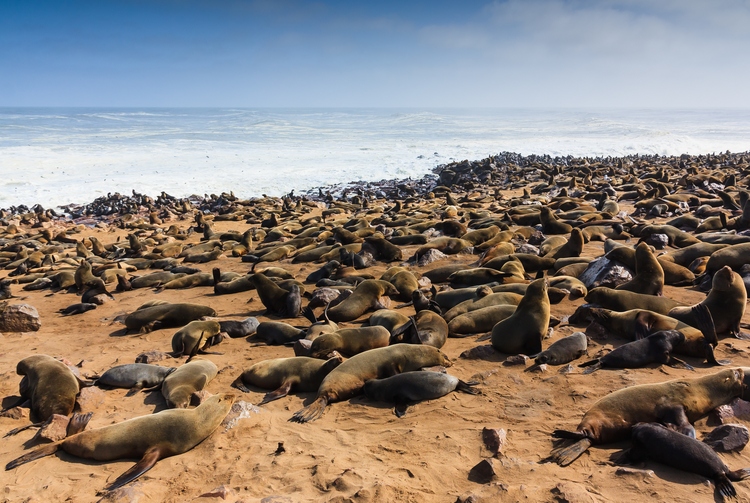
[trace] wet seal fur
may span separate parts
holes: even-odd
[[[367,380],[389,377],[400,373],[438,365],[448,367],[452,364],[445,354],[436,348],[424,345],[397,344],[392,346],[370,350],[350,358],[328,374],[319,387],[316,400],[294,414],[290,420],[303,423],[313,421],[321,417],[327,405],[332,402],[345,400],[361,393]]]
[[[660,383],[637,385],[615,391],[596,402],[585,414],[575,431],[555,430],[552,436],[556,438],[574,440],[574,444],[554,449],[545,461],[553,461],[562,466],[570,465],[593,444],[605,444],[627,439],[633,426],[640,422],[658,422],[668,425],[674,425],[678,430],[695,437],[695,431],[691,423],[703,417],[715,408],[741,396],[744,388],[744,371],[740,368],[722,370],[716,373],[692,379],[678,379]]]
[[[369,399],[382,402],[396,402],[394,412],[399,418],[405,414],[410,403],[439,398],[453,391],[460,391],[471,394],[476,394],[480,392],[472,387],[478,382],[465,382],[455,377],[445,373],[428,371],[409,371],[386,378],[369,380],[364,384],[364,393]]]
[[[110,461],[123,458],[140,458],[139,462],[117,478],[106,490],[112,490],[122,486],[138,478],[150,469],[161,459],[186,452],[205,440],[220,424],[230,410],[235,398],[232,394],[213,395],[193,410],[179,409],[167,410],[154,414],[139,417],[105,427],[80,432],[60,441],[42,447],[16,459],[7,464],[5,469],[10,470],[29,462],[54,453],[60,449],[73,456],[100,461]]]

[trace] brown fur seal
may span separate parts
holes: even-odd
[[[370,380],[387,377],[408,371],[439,365],[447,367],[451,366],[450,360],[439,350],[431,346],[402,344],[370,350],[353,357],[343,363],[326,376],[318,390],[317,398],[313,403],[295,413],[290,420],[298,422],[306,422],[313,421],[321,417],[327,405],[332,402],[345,400],[361,393],[365,383]]]
[[[381,326],[368,326],[357,328],[348,328],[340,329],[334,332],[321,335],[313,340],[310,349],[310,356],[314,358],[327,358],[333,351],[337,351],[346,357],[350,357],[368,350],[387,346],[390,340],[391,334],[387,329]]]
[[[382,379],[373,379],[366,382],[363,390],[368,399],[384,402],[395,402],[396,405],[394,411],[397,417],[401,417],[405,414],[410,403],[439,398],[453,391],[460,391],[471,394],[479,394],[478,390],[472,388],[478,383],[474,382],[468,383],[446,373],[427,371],[410,371]]]
[[[740,335],[740,323],[745,311],[747,300],[747,292],[742,278],[728,266],[724,266],[713,275],[712,287],[708,295],[700,304],[705,305],[711,313],[718,334],[728,333],[736,336]],[[691,310],[693,306],[682,306],[670,309],[668,316],[679,320],[696,327]]]
[[[69,416],[73,411],[75,405],[76,397],[80,390],[79,380],[65,364],[47,355],[32,355],[22,360],[17,364],[16,371],[18,375],[24,376],[19,385],[19,393],[23,399],[29,400],[31,411],[37,421],[44,422],[54,414]]]
[[[452,318],[448,324],[449,332],[449,337],[467,337],[465,336],[481,333],[490,332],[496,324],[510,317],[516,311],[516,305],[508,304],[500,304],[496,305],[492,305],[464,313]]]
[[[206,360],[194,360],[178,368],[164,379],[161,390],[169,408],[186,408],[189,404],[192,393],[202,390],[218,373],[218,369],[213,362]]]
[[[300,299],[301,293],[298,285],[296,289],[292,286],[291,290],[287,290],[281,287],[269,279],[262,273],[255,273],[250,280],[255,286],[261,301],[266,308],[268,313],[286,317],[295,317],[299,316],[301,309]]]
[[[391,344],[402,342],[403,343],[430,345],[439,349],[445,344],[449,332],[448,325],[444,319],[438,314],[432,311],[426,310],[418,312],[415,316],[409,318],[408,322],[392,331]]]
[[[322,360],[317,358],[303,357],[282,358],[266,360],[255,364],[245,371],[241,375],[232,385],[244,392],[251,392],[246,386],[255,386],[260,388],[275,390],[266,394],[258,406],[288,395],[291,391],[308,392],[317,391],[323,379],[344,360],[338,355],[327,360]]]
[[[157,305],[148,305],[148,302],[129,315],[125,319],[125,325],[129,331],[135,331],[148,332],[160,328],[181,327],[192,321],[205,316],[215,316],[217,311],[207,306],[192,304],[179,304],[161,303]]]
[[[444,315],[445,320],[449,322],[461,315],[477,310],[493,306],[504,305],[510,305],[517,306],[523,298],[523,295],[510,292],[498,292],[489,294],[477,299],[470,299],[459,304],[447,311]]]
[[[387,309],[382,309],[374,312],[370,317],[368,321],[370,326],[381,326],[385,328],[391,333],[397,327],[403,326],[405,323],[409,322],[409,317],[396,311]]]
[[[637,385],[615,391],[596,402],[585,414],[575,432],[563,430],[555,430],[553,437],[576,440],[574,444],[554,449],[547,459],[565,467],[574,461],[593,444],[606,444],[626,439],[630,433],[631,427],[640,422],[658,422],[668,425],[673,425],[681,431],[694,437],[694,429],[691,423],[706,415],[718,406],[725,404],[742,395],[744,374],[742,368],[722,370],[716,373],[692,379],[678,379],[661,383]]]
[[[210,435],[227,415],[234,401],[234,394],[221,394],[210,397],[194,410],[167,410],[154,414],[139,417],[101,428],[80,432],[65,439],[42,447],[6,464],[6,470],[10,470],[28,462],[50,455],[61,449],[74,456],[101,461],[109,461],[122,458],[141,458],[139,462],[117,478],[106,490],[112,490],[122,486],[136,479],[150,469],[161,459],[186,452],[197,445]]]
[[[730,471],[714,450],[706,444],[688,436],[672,430],[658,423],[639,423],[632,427],[631,432],[632,448],[625,452],[623,456],[633,463],[641,462],[647,459],[652,459],[664,465],[701,475],[713,481],[720,495],[726,498],[736,498],[736,490],[730,481],[739,481],[750,477],[750,468]]]
[[[674,308],[684,305],[680,302],[661,296],[662,297],[623,290],[618,290],[605,287],[598,287],[589,291],[585,298],[586,302],[608,309],[616,311],[627,311],[633,309],[643,309],[666,315]]]
[[[623,290],[652,295],[661,295],[663,290],[664,282],[664,274],[663,269],[648,245],[644,243],[640,243],[636,248],[635,255],[635,276],[629,281],[616,287],[616,290]],[[617,252],[617,248],[610,253]],[[611,256],[608,253],[607,257]]]
[[[529,285],[523,298],[518,305],[513,315],[495,325],[492,330],[491,342],[493,347],[500,352],[511,354],[536,354],[542,351],[541,341],[547,335],[550,317],[550,305],[547,293],[547,284],[545,279],[537,279]]]
[[[379,301],[380,297],[387,295],[397,295],[398,291],[390,283],[379,280],[366,280],[359,284],[350,296],[339,304],[329,310],[329,318],[336,323],[352,321],[358,318],[369,310],[381,308]]]
[[[172,356],[177,357],[185,355],[190,355],[191,357],[199,352],[205,352],[208,348],[221,342],[222,338],[219,334],[221,330],[220,322],[214,321],[198,321],[196,320],[189,323],[173,335],[171,343],[172,347]]]

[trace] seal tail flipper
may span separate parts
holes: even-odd
[[[308,306],[306,306],[302,311],[302,315],[309,321],[313,324],[317,322],[318,321],[315,316],[313,310]]]
[[[601,369],[601,362],[597,361],[595,361],[595,363],[590,366],[590,367],[583,371],[583,374],[586,375],[593,373]],[[584,365],[578,365],[580,366],[578,367],[582,366]]]
[[[702,333],[705,340],[713,346],[718,345],[718,338],[715,329],[715,325],[708,307],[702,304],[694,305],[691,310],[696,321],[697,327]]]
[[[189,354],[189,355],[185,363],[189,363],[198,353],[200,349],[201,343],[203,340],[204,334],[204,330],[203,332],[202,330],[201,335],[193,348]]]
[[[40,423],[31,423],[31,424],[16,428],[7,432],[4,436],[5,437],[12,436],[17,434],[21,432],[34,427],[38,428],[42,426],[43,423],[39,422]]]
[[[242,380],[241,376],[240,375],[231,385],[231,386],[243,392],[244,393],[249,393],[251,390],[245,386]]]
[[[736,491],[733,485],[727,476],[722,474],[715,482],[717,489],[723,498],[734,498],[737,496]]]
[[[60,441],[41,447],[18,458],[6,464],[5,469],[7,471],[32,461],[54,454],[59,448],[61,441]]]
[[[674,368],[683,369],[692,371],[696,370],[686,362],[671,355],[668,361],[667,365]]]
[[[314,402],[295,413],[289,421],[303,423],[310,422],[318,419],[322,416],[328,402],[327,398],[323,397],[319,397]]]
[[[474,387],[480,383],[477,381],[471,381],[467,382],[459,380],[457,386],[455,390],[474,395],[481,394],[481,391]]]
[[[408,409],[408,403],[405,401],[401,399],[397,399],[394,409],[394,413],[397,417],[401,418],[402,417],[407,413]]]
[[[261,402],[258,403],[259,406],[277,399],[287,396],[291,389],[292,385],[291,381],[287,381],[282,384],[282,386],[277,389],[266,394]]]
[[[578,367],[588,367],[600,363],[600,361],[597,357],[597,359],[590,360],[579,364]]]
[[[120,487],[138,478],[152,468],[160,458],[161,452],[158,447],[152,447],[146,451],[140,461],[139,461],[116,479],[113,483],[104,489],[108,491],[111,491]]]
[[[546,461],[552,461],[563,467],[569,465],[584,453],[592,444],[591,440],[587,438],[583,438],[568,446],[555,449],[552,451]],[[556,430],[555,433],[559,432],[564,430]],[[564,432],[568,434],[573,432]]]
[[[66,431],[66,436],[74,435],[81,432],[85,429],[89,422],[93,414],[92,411],[84,414],[78,413],[73,414],[68,424]]]
[[[736,470],[727,473],[728,478],[733,481],[740,481],[745,479],[750,478],[750,468],[745,468],[743,469]]]

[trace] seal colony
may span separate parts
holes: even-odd
[[[40,331],[3,332],[0,427],[19,432],[6,438],[0,453],[6,466],[6,496],[10,501],[39,497],[36,489],[53,481],[60,498],[95,502],[101,489],[144,490],[157,500],[176,501],[198,497],[221,483],[244,500],[286,495],[294,500],[435,501],[437,484],[451,500],[550,499],[549,493],[619,501],[648,491],[662,499],[712,500],[713,488],[696,482],[711,480],[719,497],[750,495],[744,482],[750,457],[742,451],[730,458],[697,446],[717,408],[750,397],[746,308],[750,241],[750,154],[667,157],[587,158],[506,155],[445,165],[423,179],[360,184],[243,201],[231,193],[192,198],[111,195],[61,213],[38,206],[0,210],[0,294],[7,305],[30,304],[40,312]],[[509,430],[497,485],[469,481],[469,469],[482,459],[482,426]],[[606,449],[620,440],[633,449],[629,460],[674,467],[645,481],[616,477]],[[69,421],[64,438],[45,444],[28,427],[58,414]],[[262,406],[231,431],[218,427],[234,400]],[[133,459],[135,466],[110,467],[118,458]],[[83,465],[76,456],[109,463]],[[658,424],[678,431],[664,434]]]

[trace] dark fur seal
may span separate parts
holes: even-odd
[[[227,334],[231,338],[237,338],[250,336],[256,333],[257,328],[259,325],[259,320],[255,317],[249,317],[241,321],[233,320],[225,320],[219,321],[221,331]]]
[[[69,306],[58,311],[64,316],[68,316],[82,314],[90,310],[96,309],[97,305],[93,303],[77,303]]]
[[[369,399],[384,402],[396,402],[394,412],[396,416],[401,417],[406,414],[409,403],[439,398],[453,391],[460,391],[471,394],[479,394],[478,390],[474,389],[476,382],[465,382],[455,377],[445,373],[428,371],[410,371],[382,379],[373,379],[366,382],[364,386],[364,393]]]
[[[215,316],[217,311],[207,306],[192,304],[173,304],[165,303],[163,304],[142,306],[125,318],[125,325],[129,331],[135,331],[148,332],[160,328],[180,327],[185,325],[191,321],[196,320],[204,316]]]
[[[731,471],[713,450],[708,445],[693,438],[671,430],[659,423],[640,423],[632,426],[631,437],[634,446],[625,453],[625,457],[631,462],[639,462],[648,458],[677,469],[701,475],[713,481],[720,495],[726,498],[736,498],[736,490],[730,481],[739,481],[750,477],[750,468]]]
[[[601,368],[640,368],[655,362],[685,368],[692,370],[691,366],[671,355],[674,348],[685,342],[684,334],[676,330],[668,330],[654,333],[645,338],[627,343],[615,349],[609,353],[599,358],[582,363],[578,367],[589,367],[583,374],[589,374]]]
[[[361,353],[344,362],[326,376],[318,390],[317,398],[314,402],[295,413],[291,420],[297,422],[309,422],[320,418],[325,410],[327,404],[337,401],[345,400],[361,393],[364,385],[368,380],[387,377],[404,372],[438,365],[450,367],[452,362],[438,349],[431,346],[418,345],[398,344]]]
[[[120,388],[127,388],[133,390],[158,387],[162,384],[166,376],[177,370],[175,368],[149,364],[139,363],[133,363],[116,366],[106,371],[96,379],[96,385]]]
[[[546,350],[535,356],[535,365],[549,364],[550,365],[564,365],[586,354],[587,348],[587,338],[584,332],[577,332],[569,336],[556,341]]]
[[[316,391],[325,377],[344,360],[338,355],[327,360],[322,360],[317,358],[303,357],[282,358],[266,360],[255,364],[245,371],[241,375],[232,385],[244,392],[249,392],[248,386],[256,386],[260,388],[275,390],[268,393],[258,405],[262,405],[269,402],[287,396],[294,388],[294,391],[307,392]]]
[[[613,392],[596,402],[585,414],[575,432],[563,430],[555,430],[553,436],[557,438],[576,440],[574,444],[553,449],[548,460],[565,467],[574,461],[593,444],[606,444],[626,439],[629,435],[632,426],[640,422],[656,422],[677,427],[681,431],[694,437],[695,433],[691,423],[706,415],[715,408],[741,396],[744,388],[744,373],[742,368],[722,370],[716,373],[692,379],[678,379],[661,383],[636,385]]]
[[[122,486],[136,479],[150,469],[161,459],[186,452],[200,443],[212,433],[226,416],[234,402],[234,395],[230,394],[213,395],[194,409],[167,410],[154,414],[139,417],[109,426],[81,432],[35,450],[8,463],[5,468],[10,470],[29,462],[52,454],[61,449],[67,453],[78,457],[100,461],[109,461],[122,458],[141,458],[139,462],[117,478],[106,490],[112,490]]]

